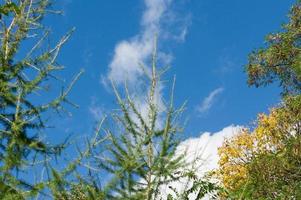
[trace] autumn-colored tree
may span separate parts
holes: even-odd
[[[257,87],[267,85],[277,80],[283,89],[282,95],[282,104],[270,110],[269,114],[261,114],[258,116],[257,125],[254,130],[246,129],[237,135],[225,141],[223,145],[219,150],[220,157],[218,174],[226,192],[222,192],[223,197],[238,199],[301,199],[301,193],[301,98],[300,94],[301,90],[301,48],[300,44],[301,34],[301,1],[298,1],[292,8],[289,17],[289,22],[283,26],[283,30],[278,33],[267,36],[267,45],[266,47],[252,53],[249,58],[249,63],[246,68],[249,78],[248,83]]]
[[[270,110],[270,115],[260,114],[258,117],[258,126],[252,131],[246,129],[232,138],[225,141],[222,147],[218,148],[220,157],[219,163],[220,167],[218,172],[224,187],[229,193],[230,197],[246,199],[297,199],[301,198],[301,170],[300,172],[301,163],[301,96],[287,98],[282,106]]]

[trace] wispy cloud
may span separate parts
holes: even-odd
[[[175,40],[181,42],[185,41],[185,38],[187,34],[190,23],[190,17],[178,17],[176,13],[173,10],[175,2],[174,0],[144,0],[145,8],[140,23],[140,29],[139,33],[131,38],[119,42],[116,46],[114,51],[114,55],[109,65],[109,68],[107,76],[102,78],[102,82],[106,79],[113,80],[117,85],[122,84],[126,81],[130,84],[136,85],[143,73],[139,63],[147,63],[150,59],[153,51],[155,35],[158,35],[159,44],[163,40]],[[158,52],[158,59],[163,64],[167,64],[171,62],[172,58],[170,54],[163,52],[159,47]]]
[[[201,113],[203,113],[209,110],[210,110],[217,98],[219,94],[221,94],[224,90],[224,88],[220,87],[216,89],[209,93],[209,94],[202,102],[197,108],[197,111]]]
[[[138,108],[146,117],[148,112],[147,100],[146,99],[148,88],[141,89],[144,85],[143,78],[144,72],[139,64],[145,65],[147,74],[151,72],[150,68],[147,65],[151,59],[154,48],[154,39],[157,34],[159,43],[165,40],[178,38],[178,40],[184,41],[188,29],[183,24],[183,32],[178,36],[174,35],[172,31],[172,24],[176,21],[175,14],[171,17],[173,0],[144,0],[145,8],[144,12],[143,12],[140,24],[140,29],[139,33],[131,38],[118,42],[115,48],[113,57],[109,65],[109,69],[107,75],[102,77],[101,81],[106,87],[108,80],[112,80],[117,87],[124,84],[126,82],[130,92],[134,90],[140,89],[140,91],[132,92],[133,98]],[[159,48],[157,48],[157,53],[158,63],[165,66],[171,62],[173,57],[171,54],[166,53]],[[164,105],[162,97],[162,90],[164,87],[162,83],[158,83],[158,87],[155,96],[156,103],[160,110],[164,110]]]
[[[142,17],[141,22],[141,26],[140,33],[133,37],[127,40],[123,40],[116,45],[114,55],[112,60],[109,65],[109,72],[107,78],[113,81],[117,84],[122,84],[126,81],[130,84],[136,84],[139,80],[143,73],[139,63],[143,63],[147,62],[150,58],[152,54],[154,42],[154,38],[157,33],[160,37],[161,32],[165,31],[162,26],[162,24],[164,21],[164,17],[169,11],[172,0],[144,0],[145,6],[145,10]],[[165,62],[169,62],[171,60],[166,58]],[[161,59],[167,56],[160,56]],[[159,55],[164,53],[159,51]]]

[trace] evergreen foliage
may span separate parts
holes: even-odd
[[[0,7],[0,37],[1,41],[0,52],[0,199],[37,199],[50,198],[60,200],[105,200],[109,199],[132,200],[144,199],[149,200],[176,200],[200,199],[209,194],[210,198],[241,199],[301,199],[301,93],[301,1],[297,1],[291,10],[288,23],[284,24],[282,31],[267,36],[267,46],[251,53],[246,67],[249,85],[265,86],[273,82],[279,82],[282,89],[283,100],[282,104],[270,110],[270,114],[260,114],[255,129],[246,129],[237,135],[225,141],[219,152],[220,157],[217,175],[221,182],[222,189],[205,177],[198,174],[198,169],[193,167],[195,163],[188,163],[183,152],[177,151],[183,129],[181,114],[185,108],[185,104],[176,109],[174,105],[174,79],[169,101],[160,101],[162,77],[167,69],[157,68],[156,44],[149,68],[140,65],[144,72],[144,79],[146,87],[142,89],[145,99],[137,100],[133,94],[140,93],[141,89],[125,87],[121,92],[112,81],[112,88],[120,109],[101,121],[97,127],[94,137],[85,139],[86,145],[84,149],[74,146],[78,151],[78,156],[69,161],[61,171],[52,166],[49,158],[59,157],[67,144],[53,145],[46,142],[41,137],[47,133],[49,113],[64,113],[65,104],[75,105],[66,98],[82,72],[75,76],[72,82],[56,96],[52,97],[49,94],[50,85],[58,85],[56,74],[64,68],[57,61],[61,48],[68,40],[74,30],[70,31],[54,45],[47,43],[50,32],[42,23],[43,18],[50,12],[57,13],[51,9],[51,0],[4,0]],[[49,174],[47,180],[39,182],[23,180],[22,173],[42,163]],[[184,185],[179,190],[177,183]],[[104,121],[109,125],[104,127]],[[143,110],[139,104],[143,103]]]
[[[101,186],[100,174],[103,174],[98,162],[94,162],[100,157],[102,151],[98,151],[99,149],[101,150],[104,143],[109,137],[100,135],[105,118],[99,122],[99,123],[95,131],[95,135],[91,138],[85,138],[86,144],[84,149],[77,148],[78,156],[74,160],[68,161],[66,167],[62,170],[59,171],[52,168],[52,178],[44,184],[51,190],[51,195],[53,199],[62,200],[105,200],[103,189]],[[82,137],[81,140],[85,140]],[[82,172],[78,172],[79,169]]]
[[[148,88],[145,97],[146,108],[147,112],[145,113],[139,108],[128,89],[125,85],[125,96],[123,99],[113,83],[112,84],[120,109],[121,113],[116,113],[112,115],[114,126],[119,129],[105,129],[109,139],[105,143],[104,152],[102,158],[100,158],[99,166],[110,174],[111,178],[104,186],[103,191],[106,199],[128,199],[132,200],[139,199],[187,199],[190,194],[196,192],[199,197],[203,196],[214,189],[213,185],[206,181],[196,176],[195,171],[190,171],[186,170],[186,166],[190,164],[185,161],[184,156],[185,151],[177,155],[176,150],[179,140],[179,133],[183,131],[180,121],[181,114],[185,108],[185,104],[178,109],[174,108],[173,100],[174,96],[174,83],[170,95],[170,99],[163,109],[158,106],[158,86],[161,82],[161,77],[164,73],[166,69],[158,70],[156,56],[156,49],[155,47],[152,59],[152,64],[149,72],[146,67],[141,66],[147,78],[147,84]],[[178,191],[178,188],[173,188],[170,184],[181,179],[195,183],[184,191]],[[174,191],[166,194],[167,189]]]
[[[160,79],[166,69],[158,72],[156,64],[156,52],[154,51],[151,70],[150,72],[144,67],[145,75],[147,79],[147,93],[145,101],[147,108],[146,114],[137,104],[126,86],[125,85],[124,99],[113,83],[112,84],[120,110],[111,114],[111,117],[103,119],[96,130],[96,134],[94,138],[87,140],[86,150],[82,151],[79,150],[79,157],[68,164],[66,168],[60,172],[52,170],[53,178],[48,184],[55,199],[88,199],[92,200],[97,199],[127,199],[131,200],[140,199],[164,199],[168,200],[181,199],[189,199],[190,195],[194,195],[196,199],[200,199],[207,194],[216,191],[218,188],[207,179],[197,175],[197,169],[190,167],[194,164],[185,161],[184,156],[185,152],[176,153],[176,149],[180,138],[179,134],[183,129],[180,125],[181,114],[185,108],[183,104],[179,109],[174,109],[173,102],[174,83],[171,92],[171,97],[169,102],[165,109],[159,109],[157,91]],[[75,171],[82,166],[88,170],[87,176]],[[184,189],[175,187],[179,181],[187,186]],[[109,121],[108,118],[113,126],[103,127],[103,123]],[[71,179],[67,176],[72,174]],[[214,193],[210,196],[214,197]]]
[[[103,120],[97,129],[95,137],[86,140],[86,149],[82,150],[78,147],[78,157],[68,163],[63,170],[54,169],[48,160],[52,155],[59,156],[65,145],[51,145],[43,141],[41,136],[47,128],[46,116],[52,111],[59,112],[64,111],[63,104],[67,103],[76,106],[67,100],[67,95],[82,72],[77,75],[68,87],[57,96],[52,99],[46,97],[50,84],[57,79],[55,74],[64,68],[57,63],[57,58],[61,48],[71,36],[73,30],[66,34],[52,49],[46,44],[50,32],[42,25],[42,19],[50,11],[51,5],[49,0],[20,0],[12,1],[6,0],[0,8],[1,16],[0,84],[1,97],[0,102],[0,155],[1,159],[0,172],[0,199],[50,198],[57,199],[140,199],[162,199],[163,189],[169,187],[173,194],[166,194],[167,199],[188,199],[189,194],[196,193],[199,198],[214,189],[213,185],[197,176],[193,170],[184,170],[187,164],[183,158],[184,154],[179,155],[175,153],[179,138],[178,133],[183,130],[179,123],[180,116],[185,106],[174,110],[173,103],[173,87],[171,94],[171,99],[165,109],[161,110],[156,102],[158,85],[165,69],[157,72],[155,49],[150,73],[147,68],[143,68],[148,79],[149,88],[146,99],[147,109],[147,115],[139,109],[129,92],[126,86],[125,91],[125,99],[123,99],[113,84],[113,88],[119,105],[121,109],[121,113],[112,114],[114,129],[104,129],[105,136],[101,134]],[[46,181],[35,183],[24,181],[18,174],[27,170],[37,164],[38,160],[45,165],[49,176]],[[183,178],[193,184],[184,191],[179,191],[168,185]],[[96,178],[103,175],[105,171],[110,173],[112,178],[104,183]],[[78,172],[78,168],[86,168],[88,173],[84,175]],[[35,99],[36,94],[40,95],[39,100]],[[31,44],[32,48],[26,49]]]
[[[75,77],[74,81],[58,95],[52,99],[46,96],[51,81],[56,79],[54,73],[63,69],[57,62],[57,57],[62,47],[72,34],[73,30],[68,33],[52,48],[47,43],[49,32],[40,22],[49,11],[51,1],[45,0],[5,0],[0,7],[0,37],[1,41],[0,54],[0,199],[11,199],[13,194],[15,199],[22,199],[36,194],[43,186],[39,184],[34,185],[22,180],[17,173],[24,171],[28,167],[35,165],[39,159],[43,160],[52,155],[58,155],[64,146],[62,145],[52,145],[47,143],[42,140],[41,135],[47,127],[46,120],[47,113],[51,111],[59,112],[63,111],[63,103],[69,103],[67,96],[79,75]],[[31,44],[32,48],[28,48]]]

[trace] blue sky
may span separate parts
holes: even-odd
[[[96,116],[100,117],[116,108],[114,95],[107,89],[103,83],[109,76],[118,77],[112,71],[121,63],[113,64],[118,47],[122,42],[128,42],[126,47],[139,47],[138,53],[143,51],[146,55],[137,55],[145,62],[149,55],[149,50],[139,45],[149,43],[149,38],[158,32],[158,47],[162,63],[168,63],[171,67],[165,78],[167,80],[171,79],[174,74],[177,78],[175,96],[177,106],[188,99],[187,109],[184,115],[188,120],[184,138],[195,137],[206,131],[216,132],[232,124],[248,126],[256,119],[257,113],[267,112],[269,107],[276,105],[279,101],[279,90],[276,85],[258,89],[248,87],[246,83],[246,75],[243,67],[247,62],[248,54],[253,50],[264,45],[264,38],[266,34],[279,30],[281,24],[287,20],[286,15],[294,1],[290,0],[283,1],[267,0],[227,0],[127,0],[62,0],[55,3],[53,7],[64,10],[64,16],[53,16],[46,18],[46,24],[52,28],[53,32],[51,39],[55,41],[73,27],[77,28],[71,39],[62,50],[59,62],[67,68],[61,75],[69,80],[82,68],[86,71],[78,82],[70,96],[71,100],[79,105],[79,109],[70,109],[72,117],[63,117],[56,125],[56,132],[52,134],[53,139],[63,138],[69,134],[82,135],[91,133],[95,125]],[[140,73],[134,70],[123,69],[128,75],[132,73]],[[172,84],[168,82],[161,86],[166,89]],[[168,90],[164,90],[160,95],[165,96]],[[149,10],[149,18],[145,17]],[[124,56],[121,52],[118,58]]]

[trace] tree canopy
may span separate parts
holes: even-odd
[[[298,0],[296,4],[292,8],[289,14],[289,21],[282,26],[282,30],[276,33],[272,33],[266,37],[266,46],[251,53],[249,57],[249,62],[246,67],[246,71],[248,75],[248,84],[253,85],[257,87],[261,86],[265,86],[273,82],[278,82],[283,89],[283,94],[300,94],[301,88],[301,1]]]
[[[291,197],[300,198],[301,192],[300,172],[301,158],[301,131],[300,126],[301,116],[300,112],[301,108],[301,97],[288,97],[281,106],[276,108],[272,108],[269,114],[260,114],[258,117],[258,123],[253,131],[246,129],[237,135],[225,141],[222,147],[218,148],[220,157],[219,163],[220,167],[218,173],[226,190],[228,190],[235,200],[236,198],[251,199],[258,199],[262,198],[266,199],[289,198]]]
[[[301,194],[300,170],[301,164],[301,136],[300,127],[301,117],[300,113],[301,109],[301,42],[301,1],[297,1],[290,11],[288,23],[284,24],[282,31],[268,35],[266,40],[267,44],[265,47],[253,52],[250,56],[248,65],[246,67],[249,85],[261,86],[265,86],[275,81],[279,82],[282,89],[282,104],[270,109],[270,114],[259,114],[255,128],[250,128],[246,129],[237,135],[225,141],[223,145],[219,150],[220,157],[218,175],[225,189],[223,194],[225,198],[241,199],[299,199]]]
[[[49,134],[48,118],[65,112],[66,104],[78,107],[67,98],[75,83],[83,72],[79,72],[66,88],[57,76],[64,67],[57,61],[61,49],[74,32],[73,28],[55,43],[49,43],[50,31],[42,21],[50,13],[61,13],[52,9],[52,0],[3,0],[0,6],[0,190],[0,199],[8,200],[15,199],[41,199],[46,198],[62,200],[104,200],[108,199],[133,200],[143,199],[152,200],[200,199],[210,194],[210,198],[231,199],[301,199],[301,38],[301,0],[297,1],[291,9],[288,22],[283,25],[281,30],[267,36],[265,46],[251,53],[245,69],[248,76],[248,85],[257,87],[265,86],[277,81],[282,89],[282,101],[267,113],[259,114],[255,125],[244,129],[232,138],[227,139],[219,149],[219,169],[204,176],[198,174],[198,169],[185,159],[186,151],[177,152],[184,126],[182,114],[185,109],[185,103],[177,109],[174,103],[175,78],[173,81],[168,100],[164,99],[164,95],[158,96],[166,69],[158,67],[157,40],[154,44],[149,66],[140,65],[145,88],[129,88],[126,82],[123,88],[117,87],[113,80],[111,90],[115,95],[118,109],[101,119],[95,130],[95,135],[85,138],[81,137],[79,142],[85,146],[80,148],[76,142],[68,143],[79,153],[59,167],[54,167],[51,162],[53,158],[65,159],[61,153],[65,150],[67,143],[52,144],[44,140],[42,136]],[[36,181],[24,179],[21,175],[29,172],[38,165],[47,170],[47,179]],[[60,92],[50,91],[52,86],[62,87]],[[144,98],[135,99],[135,94],[140,92]],[[184,187],[176,187],[178,182]],[[194,163],[200,158],[196,157]]]
[[[47,121],[46,117],[48,112],[56,111],[59,112],[63,111],[63,103],[69,103],[67,96],[78,76],[74,80],[69,87],[52,99],[46,98],[49,86],[57,78],[53,73],[63,69],[61,65],[57,63],[57,57],[62,47],[71,35],[72,31],[68,33],[55,45],[51,48],[47,43],[49,32],[45,26],[41,23],[44,16],[50,12],[50,1],[46,0],[30,0],[14,1],[6,0],[0,7],[0,38],[1,42],[0,53],[0,144],[0,198],[4,199],[11,193],[16,193],[21,198],[25,198],[36,193],[40,186],[39,184],[28,183],[18,176],[18,172],[24,171],[26,167],[32,166],[36,164],[37,160],[47,158],[47,156],[58,155],[63,147],[62,145],[53,145],[43,141],[41,136],[47,127]],[[25,41],[32,45],[31,48],[22,48],[22,45]],[[37,94],[42,101],[36,99]]]

